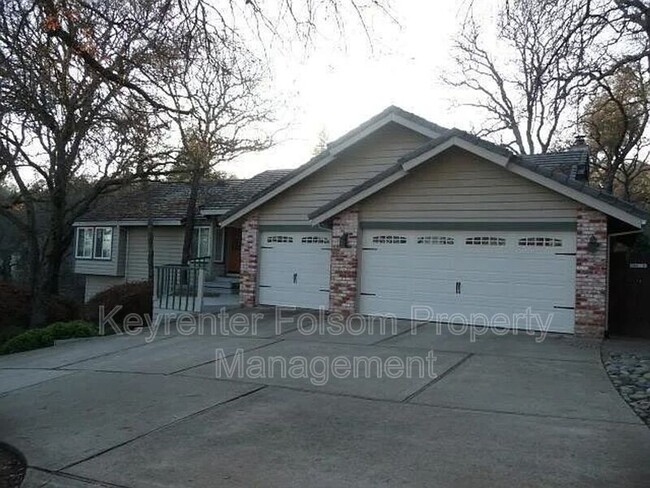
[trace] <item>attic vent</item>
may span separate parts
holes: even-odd
[[[470,237],[466,238],[465,245],[485,246],[506,246],[506,240],[505,238],[486,236],[478,236],[476,237]]]
[[[306,236],[301,239],[302,244],[329,244],[330,240],[326,237],[314,236]]]
[[[545,237],[528,237],[519,239],[518,245],[524,247],[561,247],[562,243],[561,239],[557,239]]]
[[[438,236],[418,236],[417,239],[417,244],[438,245],[454,245],[454,237]]]
[[[374,236],[372,240],[373,244],[406,244],[408,239],[404,236],[388,235],[382,235],[380,236]]]
[[[292,243],[293,241],[293,237],[289,236],[276,235],[274,236],[268,236],[267,239],[267,243]]]

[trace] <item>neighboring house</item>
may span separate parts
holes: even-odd
[[[449,130],[392,106],[329,145],[321,154],[220,216],[220,228],[243,228],[240,297],[242,305],[266,304],[328,309],[332,313],[392,314],[409,319],[415,306],[428,306],[455,321],[469,320],[481,325],[483,314],[492,317],[498,313],[508,316],[525,313],[528,308],[550,320],[550,331],[602,337],[606,326],[608,250],[611,237],[640,229],[645,223],[646,213],[633,206],[588,186],[589,158],[584,145],[553,154],[521,156],[456,129]],[[210,204],[204,205],[204,214],[210,215]],[[524,327],[518,322],[510,327]]]
[[[148,250],[147,223],[150,215],[154,225],[154,265],[158,266],[181,263],[184,234],[184,221],[190,189],[187,183],[150,183],[147,193],[140,187],[106,197],[102,203],[75,222],[75,272],[86,277],[85,294],[86,301],[96,294],[112,286],[128,282],[148,280]],[[223,214],[288,173],[282,170],[264,172],[248,180],[226,180],[205,183],[201,186],[198,199],[199,215],[195,223],[193,246],[193,258],[205,258],[208,278],[229,274],[238,275],[240,268],[241,228],[232,226],[218,227],[218,222]],[[209,206],[211,210],[201,213],[203,206]]]

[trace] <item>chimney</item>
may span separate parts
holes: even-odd
[[[571,149],[574,150],[585,151],[586,153],[584,160],[577,164],[574,168],[573,176],[575,180],[579,181],[588,182],[589,178],[590,168],[590,157],[588,152],[588,148],[585,136],[579,134],[575,136],[574,143]]]
[[[573,147],[578,148],[586,148],[587,145],[585,136],[583,135],[577,134],[574,139],[574,143]]]

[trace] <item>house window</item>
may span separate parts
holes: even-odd
[[[374,236],[372,240],[373,244],[406,244],[408,239],[404,236],[388,235],[381,235],[379,236]]]
[[[110,260],[112,253],[112,233],[113,229],[110,227],[97,227],[95,230],[95,240],[94,253],[93,258],[101,260]]]
[[[277,236],[271,236],[267,237],[267,243],[293,243],[293,237],[289,236],[275,235]]]
[[[92,259],[93,245],[93,241],[94,229],[91,227],[78,227],[77,230],[77,235],[76,244],[75,257],[79,259]]]
[[[210,256],[210,226],[199,226],[193,228],[192,251],[192,256],[194,259],[206,257]]]
[[[306,236],[301,239],[302,244],[329,244],[329,238],[325,237],[313,236]]]
[[[417,239],[417,244],[436,245],[454,245],[454,237],[438,236],[418,236]]]
[[[483,246],[505,246],[506,242],[505,238],[486,236],[480,236],[476,237],[470,237],[466,238],[465,245]]]
[[[518,245],[524,247],[561,247],[562,243],[561,239],[550,238],[546,237],[528,237],[519,239]]]
[[[213,239],[214,243],[214,249],[213,258],[215,262],[220,262],[220,263],[224,261],[224,251],[225,241],[224,237],[225,233],[225,229],[218,227],[214,229]]]

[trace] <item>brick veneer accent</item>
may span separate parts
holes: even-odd
[[[575,323],[575,332],[577,336],[602,338],[604,334],[606,322],[607,278],[608,243],[607,234],[607,217],[598,211],[584,207],[579,207],[577,215],[576,282]],[[599,246],[596,252],[590,252],[587,247],[592,236],[595,236]]]
[[[255,213],[248,216],[242,225],[241,258],[240,285],[240,304],[245,307],[251,307],[256,305],[257,301],[258,251],[258,244],[259,232],[258,217]]]
[[[334,217],[332,229],[330,276],[330,285],[329,308],[330,312],[348,315],[356,311],[357,284],[358,252],[357,248],[359,225],[358,211],[354,209],[349,209]],[[348,247],[342,248],[340,240],[343,233],[348,233]]]

